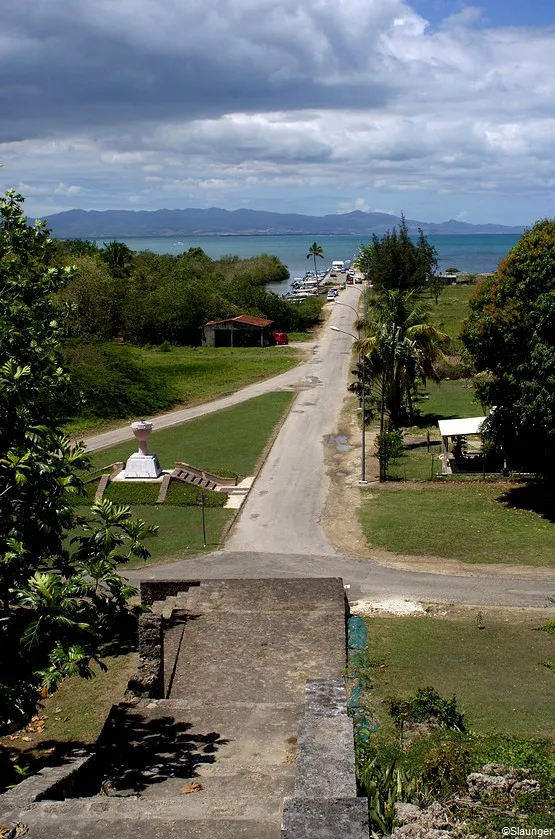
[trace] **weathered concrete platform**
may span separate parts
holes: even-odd
[[[234,580],[144,583],[142,598],[160,615],[164,628],[163,678],[157,683],[158,697],[134,699],[114,707],[94,755],[72,774],[66,768],[46,770],[0,798],[0,824],[18,820],[29,826],[29,839],[158,839],[269,839],[328,836],[311,833],[310,824],[330,811],[330,829],[338,811],[343,836],[363,839],[365,832],[350,833],[342,829],[357,803],[352,760],[352,725],[346,714],[344,691],[346,601],[341,578],[317,579]],[[329,803],[329,798],[347,800],[347,805]]]

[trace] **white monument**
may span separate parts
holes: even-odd
[[[156,454],[148,454],[147,445],[147,441],[153,429],[153,423],[143,420],[131,424],[132,431],[139,443],[139,451],[133,454],[128,458],[124,474],[124,479],[156,479],[161,475],[162,471]]]

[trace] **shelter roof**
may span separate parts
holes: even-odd
[[[234,317],[210,321],[204,324],[204,326],[216,326],[222,324],[233,322],[240,323],[250,326],[261,327],[259,328],[267,327],[274,322],[270,320],[247,315],[242,315]]]
[[[443,420],[438,421],[441,437],[463,436],[467,435],[480,434],[482,424],[486,418],[484,415],[479,417],[474,417]]]

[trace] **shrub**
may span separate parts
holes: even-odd
[[[75,416],[78,410],[83,413],[110,418],[123,418],[135,415],[147,415],[170,407],[177,399],[160,374],[140,367],[136,362],[130,349],[125,346],[106,343],[72,340],[67,342],[63,350],[64,359],[70,373],[74,398],[67,408],[67,416]],[[79,407],[81,393],[84,404]]]
[[[399,699],[395,697],[388,697],[383,701],[389,713],[392,717],[395,725],[398,729],[402,730],[405,723],[413,723],[428,722],[435,725],[462,732],[466,730],[463,713],[457,707],[456,698],[443,699],[434,687],[428,686],[417,690],[413,697],[406,700]]]
[[[439,744],[426,755],[423,761],[421,771],[421,778],[423,783],[434,796],[445,796],[459,789],[465,789],[466,783],[466,777],[470,770],[471,764],[471,751],[463,744],[450,741]]]

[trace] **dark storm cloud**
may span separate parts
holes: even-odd
[[[95,4],[96,16],[87,3],[59,0],[47,5],[23,0],[3,12],[3,34],[0,38],[1,110],[0,142],[56,135],[85,128],[89,134],[108,125],[208,118],[235,111],[259,112],[384,106],[388,84],[369,83],[365,73],[360,72],[361,59],[349,45],[348,28],[335,25],[333,14],[326,19],[318,7],[311,16],[309,6],[244,3],[209,3],[202,13],[202,4],[187,2],[178,7],[169,1],[127,4],[124,0]],[[306,40],[295,28],[306,27]]]

